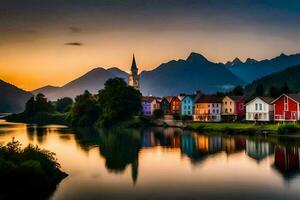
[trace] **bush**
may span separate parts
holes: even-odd
[[[176,120],[180,120],[181,118],[181,117],[178,113],[174,113],[173,115],[173,119]]]
[[[164,113],[162,109],[157,109],[153,111],[153,117],[156,119],[162,119],[164,117]]]
[[[60,170],[60,166],[55,157],[55,154],[49,151],[40,149],[36,147],[30,145],[23,149],[21,148],[21,144],[14,139],[5,146],[0,146],[0,193],[8,193],[10,197],[13,195],[19,195],[23,197],[22,194],[30,195],[37,195],[40,199],[42,195],[43,196],[47,196],[54,190],[56,186],[61,180],[68,175]],[[32,188],[34,188],[36,192],[32,194]]]
[[[295,123],[282,123],[284,124],[280,124],[278,128],[278,133],[281,134],[285,134],[294,133],[298,130],[300,129],[299,125]]]

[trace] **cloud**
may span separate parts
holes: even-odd
[[[76,42],[67,42],[69,43],[65,43],[65,45],[74,46],[82,46],[83,44],[84,43]]]
[[[82,31],[82,29],[78,27],[69,27],[69,30],[73,33],[78,33]]]

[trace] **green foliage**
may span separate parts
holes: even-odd
[[[162,109],[157,109],[153,111],[153,117],[156,119],[162,119],[164,117],[164,113]]]
[[[29,99],[25,106],[25,110],[24,112],[27,117],[31,117],[40,112],[52,112],[55,110],[51,103],[47,99],[43,94],[39,93],[39,94],[35,96],[37,97],[33,97]]]
[[[93,126],[98,119],[99,119],[100,113],[100,108],[98,104],[97,103],[96,99],[92,94],[85,90],[84,94],[80,95],[75,98],[75,102],[73,107],[72,108],[70,116],[71,120],[71,124],[74,126],[84,127],[89,126]]]
[[[290,122],[292,123],[284,123],[279,125],[278,129],[278,133],[281,134],[286,134],[295,133],[295,132],[300,130],[300,126],[298,124],[294,123]]]
[[[263,84],[259,84],[256,88],[255,93],[256,96],[264,96],[265,91],[264,88]]]
[[[1,146],[0,149],[0,188],[6,191],[23,192],[27,192],[34,187],[37,192],[44,193],[51,192],[61,180],[68,175],[60,170],[60,166],[56,159],[55,154],[46,150],[41,149],[30,145],[23,149],[21,148],[21,144],[13,139],[5,146]]]
[[[173,116],[174,120],[181,120],[181,116],[177,113],[174,113]]]
[[[67,112],[71,110],[73,104],[73,100],[72,99],[68,97],[63,97],[65,98],[58,99],[56,103],[56,110],[59,112],[63,113]]]
[[[99,121],[101,125],[106,126],[110,126],[119,122],[130,118],[135,115],[139,113],[141,109],[141,98],[142,96],[140,92],[132,87],[127,85],[123,78],[115,78],[113,79],[109,79],[105,84],[105,88],[99,91],[98,98],[98,102],[100,106],[101,110],[101,115]]]

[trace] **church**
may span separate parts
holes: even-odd
[[[137,90],[141,89],[139,87],[139,79],[138,70],[135,59],[135,58],[134,54],[133,57],[130,73],[128,81],[128,85],[133,87]]]

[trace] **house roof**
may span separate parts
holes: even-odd
[[[172,101],[173,97],[174,96],[168,96],[164,98],[170,103]]]
[[[178,99],[181,101],[187,97],[189,97],[193,99],[194,99],[194,95],[181,95],[177,97],[179,98]]]
[[[151,103],[154,99],[155,100],[159,101],[160,98],[159,97],[149,96],[143,96],[142,99],[142,101]]]
[[[220,103],[222,102],[222,98],[218,96],[214,95],[203,95],[195,101],[197,102],[195,103]]]
[[[281,95],[277,98],[272,101],[272,103],[273,103],[283,96],[284,95],[288,96],[289,97],[295,101],[299,103],[300,103],[300,94],[283,94]]]
[[[236,102],[240,101],[246,97],[243,96],[225,96]]]
[[[251,103],[253,101],[258,98],[262,100],[263,101],[268,104],[272,104],[272,103],[274,100],[274,98],[268,97],[264,97],[258,96],[260,97],[256,97],[251,100],[252,101],[247,102],[247,104]]]

